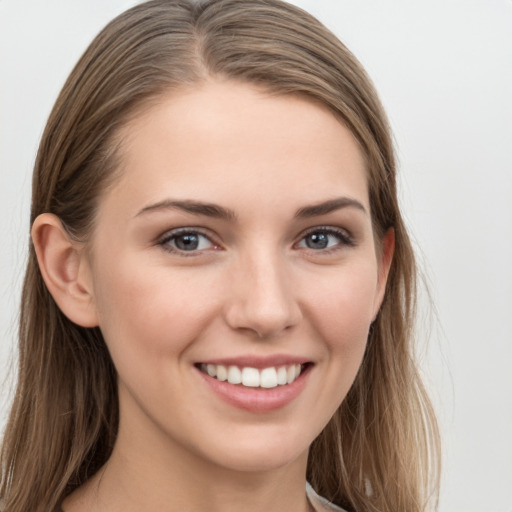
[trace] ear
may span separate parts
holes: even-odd
[[[374,304],[373,321],[376,318],[382,304],[385,295],[386,285],[394,254],[395,246],[395,233],[394,228],[389,228],[380,242],[381,246],[377,256],[378,256],[378,273],[377,288]]]
[[[93,299],[90,269],[85,253],[83,244],[71,239],[58,217],[52,214],[45,213],[38,216],[32,226],[31,234],[42,276],[48,289],[61,311],[73,322],[83,327],[94,327],[98,325]]]

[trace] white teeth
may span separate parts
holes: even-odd
[[[247,387],[260,387],[269,389],[292,383],[300,375],[302,368],[300,364],[276,367],[270,367],[260,370],[250,367],[244,367],[241,369],[236,366],[231,366],[208,364],[200,364],[200,370],[212,377],[220,381],[227,381],[231,384],[241,384]]]
[[[242,381],[242,374],[238,367],[234,366],[229,366],[227,374],[227,379],[229,383],[234,384],[240,384]]]
[[[228,373],[226,367],[223,365],[217,365],[217,379],[220,381],[226,381],[228,377]]]
[[[287,384],[287,370],[285,366],[281,366],[277,371],[277,384],[279,385],[283,385]]]
[[[245,367],[242,371],[242,385],[249,387],[260,387],[260,373],[257,369],[249,367]]]
[[[296,376],[295,369],[295,365],[293,365],[287,368],[287,383],[289,384],[293,382],[295,380]]]
[[[217,369],[215,365],[211,364],[207,364],[207,372],[211,377],[215,377],[217,374]]]
[[[261,375],[260,379],[261,383],[261,387],[266,388],[272,388],[277,387],[278,383],[277,382],[277,373],[275,367],[269,367],[271,368],[266,368],[261,371]]]

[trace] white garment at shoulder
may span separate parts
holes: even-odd
[[[330,502],[324,498],[318,495],[308,482],[306,484],[306,488],[307,496],[315,511],[316,512],[346,512],[342,508]]]

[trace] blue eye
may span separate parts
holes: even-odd
[[[315,229],[306,234],[300,241],[297,246],[298,247],[310,249],[318,251],[332,249],[341,246],[353,246],[354,242],[348,234],[343,231],[332,228],[315,228]]]
[[[167,234],[159,243],[163,248],[172,252],[193,252],[210,249],[215,247],[215,244],[205,235],[197,231],[186,229],[181,229]]]

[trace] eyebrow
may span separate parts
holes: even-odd
[[[350,207],[355,208],[365,213],[367,213],[365,208],[362,203],[354,199],[347,197],[340,197],[322,202],[314,205],[302,207],[295,213],[295,217],[301,219],[324,215],[340,209]]]
[[[137,213],[136,217],[145,214],[164,210],[175,209],[181,210],[192,214],[232,221],[236,220],[237,216],[233,210],[212,203],[208,203],[192,200],[174,200],[168,199],[146,206]],[[367,213],[365,208],[362,203],[354,199],[346,197],[339,197],[316,204],[302,207],[297,210],[294,216],[296,218],[302,219],[325,215],[340,209],[350,207],[355,208],[365,213]]]
[[[176,209],[197,215],[201,215],[226,220],[236,220],[236,214],[232,210],[210,203],[201,202],[192,200],[165,200],[149,205],[145,207],[137,213],[136,217],[147,213],[172,209]]]

